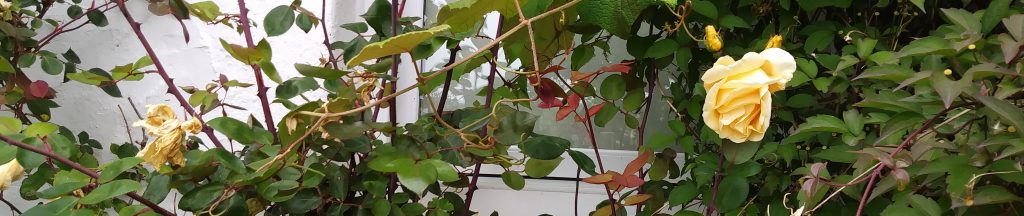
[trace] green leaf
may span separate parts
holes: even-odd
[[[725,28],[731,29],[736,28],[750,28],[750,24],[746,22],[746,21],[739,17],[734,15],[727,15],[723,17],[722,17],[720,21],[721,26]]]
[[[564,158],[558,157],[552,160],[544,160],[533,158],[528,159],[525,165],[525,173],[529,176],[533,178],[541,178],[545,177],[554,171],[558,166]]]
[[[171,189],[170,180],[171,182],[171,177],[166,175],[158,174],[152,174],[147,180],[147,187],[142,196],[147,199],[158,203],[164,200]]]
[[[501,118],[498,126],[494,132],[494,137],[497,142],[505,144],[516,144],[522,142],[525,135],[533,133],[536,122],[539,117],[524,111],[515,111]]]
[[[670,38],[666,38],[656,41],[646,52],[644,57],[651,58],[660,58],[668,56],[673,54],[677,49],[679,45],[676,41]]]
[[[576,10],[585,12],[578,14],[581,21],[599,26],[616,36],[624,39],[632,37],[630,32],[632,25],[639,15],[641,11],[651,5],[655,5],[659,4],[659,0],[588,0],[577,3]]]
[[[583,153],[575,150],[569,149],[568,153],[572,160],[577,164],[578,168],[587,173],[591,175],[598,175],[595,171],[596,166],[594,162],[590,157]]]
[[[426,30],[411,32],[396,36],[380,42],[377,42],[366,45],[357,55],[347,62],[347,67],[353,67],[365,61],[378,58],[410,52],[418,45],[424,41],[433,37],[437,34],[447,31],[450,28],[446,25],[441,25]]]
[[[992,204],[1008,203],[1021,200],[1021,198],[1003,187],[998,185],[985,185],[974,189],[972,196],[974,201],[972,206],[976,206]],[[960,201],[952,206],[953,208],[960,207]]]
[[[520,175],[516,172],[512,171],[505,171],[501,176],[502,181],[510,188],[514,190],[522,190],[525,186],[525,178]]]
[[[191,190],[184,194],[178,203],[178,208],[183,210],[196,212],[210,207],[210,204],[215,202],[224,193],[225,187],[223,184],[210,183]]]
[[[367,32],[369,28],[367,24],[362,22],[357,22],[359,23],[349,23],[341,25],[341,27],[350,31],[361,34]]]
[[[328,80],[333,80],[338,79],[348,74],[350,72],[340,70],[310,65],[297,63],[294,66],[299,73],[305,76],[314,77],[323,79]]]
[[[606,103],[597,113],[594,118],[594,122],[598,127],[603,127],[609,122],[610,122],[615,115],[618,114],[618,109],[614,103]]]
[[[527,156],[542,160],[551,160],[559,157],[563,154],[565,150],[569,148],[570,144],[568,140],[558,137],[537,134],[525,140],[520,146],[522,148],[522,152]]]
[[[22,125],[21,121],[19,119],[11,117],[0,117],[0,134],[7,135],[19,132],[21,131]]]
[[[277,36],[282,34],[286,32],[293,24],[295,16],[294,11],[287,5],[281,5],[274,8],[268,13],[263,22],[264,29],[269,37]]]
[[[437,179],[444,182],[452,182],[460,180],[457,170],[450,164],[441,160],[435,159],[428,159],[419,162],[425,164],[426,164],[435,168],[437,175]]]
[[[390,28],[392,23],[391,10],[391,6],[388,0],[374,0],[370,7],[365,14],[361,16],[366,20],[367,24],[374,29],[377,34],[383,37],[392,36],[394,35]]]
[[[910,196],[909,203],[916,209],[920,210],[925,213],[929,216],[941,216],[942,210],[937,202],[931,199],[921,195],[914,194]]]
[[[974,97],[984,104],[988,110],[990,110],[996,114],[999,118],[1014,126],[1018,129],[1017,133],[1024,137],[1024,111],[1020,108],[1004,100],[997,99],[993,97],[984,95],[974,95]]]
[[[699,0],[697,1],[692,1],[692,5],[693,9],[696,13],[700,14],[712,19],[717,19],[718,17],[718,10],[714,3],[713,3],[709,1]]]
[[[322,200],[319,194],[314,190],[307,189],[299,192],[292,198],[280,204],[286,210],[284,211],[292,215],[302,215],[315,209],[321,206]]]
[[[115,179],[118,176],[125,171],[139,164],[144,160],[138,157],[128,157],[116,160],[104,165],[100,167],[101,171],[99,181],[101,183],[105,183]]]
[[[397,167],[398,180],[402,183],[402,185],[418,195],[424,195],[426,188],[437,181],[437,173],[435,167],[429,164],[422,163],[418,163],[412,166],[401,166]]]
[[[253,129],[243,122],[229,117],[217,117],[219,118],[212,119],[206,122],[207,126],[208,126],[221,133],[231,139],[243,144],[251,144],[255,143],[255,134],[253,133]]]
[[[818,115],[811,117],[807,118],[805,123],[799,125],[795,133],[793,134],[797,134],[809,132],[822,132],[843,133],[848,131],[844,122],[838,118],[833,116],[825,115]]]
[[[627,92],[622,102],[623,108],[627,111],[634,111],[640,109],[643,105],[646,98],[646,91],[642,88],[637,88]]]
[[[601,96],[608,100],[617,100],[622,97],[625,93],[626,86],[622,76],[618,74],[613,74],[608,76],[601,82],[600,91]]]
[[[108,25],[109,23],[104,13],[103,15],[103,10],[89,10],[86,14],[87,17],[90,22],[99,27],[103,27]]]
[[[300,28],[300,30],[307,33],[311,30],[313,26],[315,21],[311,17],[307,15],[302,13],[297,13],[296,16],[295,21],[295,25]]]
[[[970,32],[980,32],[982,25],[979,19],[972,14],[972,13],[962,9],[952,8],[944,8],[940,10],[944,16],[952,23]]]
[[[739,175],[728,175],[721,180],[717,198],[715,201],[722,212],[728,212],[738,208],[749,199],[747,199],[749,191],[749,184],[745,176]]]
[[[215,3],[211,1],[205,1],[201,2],[197,2],[188,4],[189,12],[193,15],[197,17],[201,20],[208,22],[212,22],[216,20],[219,15],[220,17],[221,13],[219,6]]]
[[[71,196],[66,196],[62,198],[45,204],[35,206],[25,211],[21,216],[44,216],[65,215],[69,215],[71,210],[77,204],[78,198]]]
[[[930,36],[911,41],[909,44],[900,49],[894,57],[897,58],[901,58],[911,56],[920,56],[932,54],[951,55],[956,52],[950,46],[950,42],[940,37],[934,36]]]
[[[813,106],[813,105],[818,103],[818,102],[815,97],[809,94],[798,94],[788,98],[786,102],[786,106],[792,107],[795,108],[805,108]]]
[[[466,32],[474,29],[480,21],[484,15],[493,11],[498,11],[505,15],[516,16],[515,2],[511,0],[459,0],[452,1],[440,8],[437,15],[437,23],[451,26],[451,30],[457,33]],[[525,1],[524,10],[525,14],[526,6],[536,1]]]
[[[282,202],[292,198],[294,195],[294,190],[299,187],[299,183],[293,180],[281,180],[279,181],[265,181],[257,185],[256,188],[259,195],[263,198],[269,201],[276,202]]]
[[[722,142],[722,150],[726,160],[731,162],[734,164],[740,164],[750,160],[755,154],[760,145],[758,143],[754,142],[734,143],[730,141]]]
[[[46,122],[35,122],[28,126],[23,132],[24,136],[35,137],[44,137],[58,130],[59,127],[55,124]]]
[[[672,189],[669,195],[668,200],[671,206],[675,206],[687,204],[691,202],[695,198],[696,198],[700,191],[697,188],[691,181],[685,181],[681,182]]]
[[[58,184],[51,187],[38,193],[38,198],[49,199],[53,199],[72,192],[81,188],[89,184],[89,182],[68,182],[66,183]]]
[[[372,128],[368,125],[362,123],[364,122],[356,122],[346,123],[334,122],[330,122],[323,127],[331,137],[336,138],[341,140],[345,140],[363,136],[364,132],[368,131]]]
[[[994,28],[999,24],[1000,20],[1007,16],[1010,8],[1011,0],[992,0],[981,19],[981,32],[979,33],[987,34]]]
[[[255,48],[250,48],[243,46],[229,43],[222,39],[221,38],[220,42],[223,48],[235,59],[243,63],[248,65],[257,64],[264,60],[263,53],[259,50]]]
[[[15,69],[9,60],[5,58],[0,58],[0,72],[13,73],[15,72]]]
[[[141,184],[137,181],[128,179],[122,179],[109,182],[98,186],[88,194],[79,200],[79,203],[87,205],[95,204],[123,195],[141,188]]]
[[[48,56],[42,56],[41,66],[44,72],[51,75],[55,75],[59,74],[64,71],[63,64],[63,63],[59,61],[56,57]]]
[[[585,64],[589,63],[591,59],[595,56],[595,49],[591,46],[583,46],[581,45],[572,50],[570,63],[571,61],[570,70],[580,70]]]

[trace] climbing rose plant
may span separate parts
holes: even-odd
[[[223,51],[251,70],[255,84],[222,75],[210,83],[175,83],[173,78],[189,72],[166,70],[154,43],[171,46],[182,41],[149,41],[141,28],[154,26],[137,22],[123,0],[72,1],[0,0],[0,100],[7,114],[0,121],[0,198],[14,215],[171,215],[188,213],[206,215],[473,215],[473,201],[491,197],[474,196],[483,165],[502,170],[501,179],[512,190],[523,190],[529,178],[545,178],[558,166],[577,168],[577,182],[602,186],[608,199],[598,203],[572,203],[589,215],[1010,215],[1022,213],[1024,133],[1024,65],[1024,2],[1008,0],[977,1],[899,0],[860,1],[844,0],[452,0],[426,19],[404,16],[405,1],[374,0],[360,22],[340,23],[303,7],[316,3],[329,7],[328,1],[283,2],[255,21],[244,0],[237,0],[238,11],[224,11],[213,1],[148,0],[148,10],[160,19],[195,22],[236,30],[245,42],[220,40]],[[160,79],[173,99],[169,104],[132,104],[121,126],[141,128],[146,136],[111,144],[98,143],[83,129],[61,124],[63,117],[50,112],[66,99],[41,77],[60,76],[64,85],[94,86],[105,93],[91,97],[122,97],[118,84],[146,79]],[[67,39],[66,32],[107,26],[112,22],[125,22],[147,55],[113,68],[90,68],[77,54],[110,55],[97,50],[53,50],[52,41]],[[275,45],[263,39],[297,31],[323,35],[326,57],[292,65],[272,64]],[[595,135],[596,127],[638,131],[636,156],[625,168],[605,167]],[[474,72],[487,79],[487,86],[478,88],[483,101],[445,111],[451,88]],[[429,108],[416,122],[402,125],[380,113],[395,115],[395,97],[419,89]],[[417,65],[414,86],[397,87],[399,65],[441,54],[443,48],[451,54],[444,66]],[[537,115],[554,112],[556,122],[577,125],[588,139],[574,144],[564,136],[534,129],[539,124],[555,124]],[[242,107],[223,96],[229,90],[254,87],[260,107]],[[337,42],[328,34],[341,28],[358,36]],[[7,200],[16,196],[39,205],[15,206]],[[277,69],[294,67],[300,76],[284,78]],[[271,106],[288,108],[286,116],[271,115]],[[252,113],[248,116],[227,116],[227,109]],[[498,25],[481,21],[489,14],[499,17]],[[667,125],[666,133],[647,130],[656,125]],[[667,122],[648,121],[653,116],[669,116]],[[625,61],[609,62],[609,56],[625,57]],[[188,28],[180,36],[189,44]],[[571,205],[558,199],[550,205]]]

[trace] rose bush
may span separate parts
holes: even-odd
[[[175,83],[173,77],[187,74],[166,70],[152,44],[171,46],[181,41],[149,41],[124,0],[88,2],[76,1],[0,0],[0,101],[9,115],[0,118],[0,190],[0,199],[17,215],[173,215],[184,212],[200,215],[474,215],[474,196],[484,165],[499,171],[501,180],[512,190],[524,190],[529,178],[544,178],[561,166],[575,167],[580,177],[571,180],[604,186],[605,201],[573,204],[591,215],[931,215],[1019,215],[1024,185],[1024,78],[1024,2],[1011,0],[963,1],[742,0],[732,1],[682,0],[456,0],[441,6],[435,20],[403,16],[405,1],[374,0],[360,22],[339,24],[303,7],[327,2],[295,1],[272,8],[262,20],[252,20],[244,0],[223,8],[213,1],[147,0],[155,19],[174,19],[236,30],[245,43],[220,40],[222,51],[253,72],[254,84],[223,75],[209,83]],[[70,85],[95,86],[111,97],[121,97],[120,83],[158,78],[184,112],[175,114],[169,105],[151,105],[137,124],[151,137],[104,145],[90,137],[89,132],[57,124],[62,118],[51,114],[63,97],[38,76],[59,76]],[[128,25],[147,55],[111,68],[87,68],[77,54],[106,55],[102,50],[54,50],[49,44],[73,30],[108,26],[107,12]],[[324,43],[325,58],[308,60],[319,64],[274,65],[274,46],[254,30],[273,38],[295,29],[307,32],[318,30],[327,38],[338,27],[358,36]],[[601,146],[609,142],[594,135],[617,125],[616,131],[636,132],[637,156],[624,167],[612,167],[600,158]],[[384,111],[395,117],[395,97],[420,89],[430,111],[407,125],[381,116]],[[475,104],[453,109],[444,105],[459,83],[475,72],[488,79]],[[418,63],[448,49],[444,66],[416,65],[413,86],[398,88],[398,65]],[[238,107],[223,95],[240,88],[255,88],[260,107]],[[588,140],[575,144],[558,134],[536,129],[538,124],[569,124]],[[24,211],[6,200],[13,196],[40,203]],[[495,32],[480,33],[488,14],[500,20]],[[263,118],[217,114],[216,110],[239,109]],[[277,69],[292,66],[300,75],[285,78]],[[290,109],[285,116],[273,116],[271,105]],[[538,114],[554,114],[556,120],[541,120]]]

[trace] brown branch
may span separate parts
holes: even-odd
[[[321,10],[320,23],[323,28],[322,29],[324,39],[323,43],[326,47],[328,52],[328,60],[333,69],[340,69],[337,64],[337,59],[334,55],[333,51],[333,47],[331,46],[330,39],[328,32],[328,26],[325,19],[326,10],[327,4],[327,0],[322,0],[322,6]],[[343,78],[341,82],[344,82]]]
[[[260,99],[261,104],[263,111],[264,120],[268,130],[273,135],[274,140],[278,140],[278,136],[269,104],[268,97],[266,93],[269,88],[264,84],[262,69],[256,64],[250,64],[251,67],[254,72],[257,88],[257,95]],[[244,0],[237,0],[240,12],[240,21],[244,37],[245,37],[248,48],[253,49],[256,47],[252,38],[248,15],[247,16],[248,11]]]
[[[46,150],[24,143],[3,135],[0,135],[0,140],[6,142],[19,148],[31,151],[40,154],[49,158],[60,162],[76,170],[85,174],[94,179],[99,179],[99,173],[85,167],[80,164]],[[131,198],[145,205],[156,212],[166,216],[173,216],[174,214],[161,207],[157,204],[133,192],[129,192],[127,195]]]
[[[174,83],[172,78],[167,73],[158,57],[141,30],[141,24],[135,21],[135,20],[126,7],[124,0],[114,0],[117,4],[118,7],[140,42],[153,62],[154,66],[157,68],[157,72],[168,87],[168,93],[173,94],[179,103],[185,110],[189,114],[201,122],[204,122],[201,113],[196,112],[193,108],[183,96]],[[213,129],[204,125],[202,130],[209,138],[214,145],[219,148],[223,148],[223,146],[214,134]]]

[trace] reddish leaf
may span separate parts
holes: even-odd
[[[547,74],[548,73],[557,71],[565,69],[565,68],[559,65],[555,65],[547,68],[543,71],[542,70],[541,75]]]
[[[575,71],[571,71],[571,75],[570,80],[575,81],[580,81],[584,80],[589,83],[590,82],[598,75],[601,73],[599,72],[589,72],[587,73]]]
[[[631,188],[633,188],[641,186],[644,182],[639,176],[635,175],[619,175],[614,178],[614,182],[624,187]]]
[[[556,121],[560,121],[562,120],[578,108],[580,100],[580,97],[576,94],[570,94],[566,99],[567,104],[564,106],[560,107],[556,114]]]
[[[607,172],[605,173],[596,175],[586,178],[583,179],[584,182],[592,184],[604,184],[608,182],[612,181],[615,176],[615,172]]]
[[[623,199],[623,205],[627,206],[631,206],[640,204],[648,200],[653,197],[652,195],[648,194],[635,194],[630,196]]]
[[[628,164],[624,170],[623,175],[632,175],[640,171],[640,170],[646,163],[650,156],[651,156],[652,152],[648,150],[644,150],[644,151]]]
[[[538,97],[541,101],[538,107],[544,109],[556,107],[560,107],[563,105],[561,101],[555,97],[561,94],[565,95],[561,88],[553,81],[549,79],[545,78],[540,78],[538,83],[535,87],[535,91]]]
[[[629,73],[631,69],[630,65],[634,62],[625,62],[623,63],[616,64],[605,66],[599,69],[599,71],[604,72],[614,72]]]
[[[595,115],[602,109],[605,104],[605,102],[603,102],[601,103],[596,105],[589,108],[587,114],[587,118],[589,118]],[[583,122],[583,117],[579,115],[576,115],[574,119],[578,122]]]
[[[30,84],[28,90],[30,95],[37,98],[44,98],[49,92],[49,88],[48,84],[44,81],[40,80],[36,80]]]

